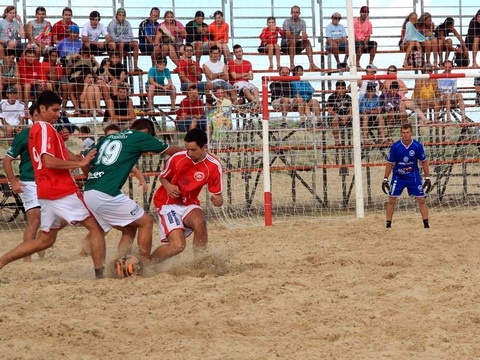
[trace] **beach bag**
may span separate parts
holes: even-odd
[[[423,68],[425,65],[424,55],[423,52],[417,50],[413,50],[409,56],[408,61],[409,66],[411,66],[417,68]]]

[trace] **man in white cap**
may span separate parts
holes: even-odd
[[[344,26],[340,22],[342,17],[340,13],[336,12],[331,16],[332,21],[326,28],[326,50],[334,56],[337,63],[337,68],[344,68],[347,66],[348,52],[348,43],[346,31]],[[340,63],[339,56],[340,51],[346,54],[342,63]]]

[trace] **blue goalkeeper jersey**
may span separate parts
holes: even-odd
[[[422,162],[427,159],[423,145],[418,141],[413,139],[411,143],[407,146],[400,140],[396,142],[391,146],[387,161],[394,164],[393,170],[393,174],[405,179],[413,179],[420,176],[419,161]]]

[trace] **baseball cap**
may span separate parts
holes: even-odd
[[[369,13],[369,7],[367,6],[362,6],[360,10],[360,13]]]
[[[337,18],[341,18],[342,17],[340,13],[338,12],[336,12],[332,14],[332,18],[339,17]]]
[[[371,69],[375,72],[377,71],[377,67],[376,66],[372,64],[368,64],[366,68],[367,69]]]
[[[69,32],[78,33],[79,33],[79,29],[78,25],[70,25],[68,29]]]
[[[120,8],[118,8],[116,12],[116,14],[122,13],[126,15],[126,12],[124,8],[122,7]]]
[[[195,13],[195,17],[205,17],[205,15],[203,11],[198,11]]]
[[[12,86],[11,86],[7,88],[6,91],[7,95],[9,93],[18,93],[18,89],[16,87]]]
[[[375,91],[377,90],[376,87],[376,83],[370,81],[370,82],[367,83],[366,91],[371,91],[371,90]]]

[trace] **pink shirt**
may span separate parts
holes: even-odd
[[[370,37],[372,33],[372,25],[368,19],[361,23],[358,18],[354,18],[354,28],[355,40],[358,41],[366,41],[366,39]]]

